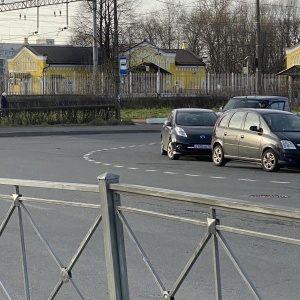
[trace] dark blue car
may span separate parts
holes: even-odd
[[[161,130],[161,154],[166,155],[173,160],[177,159],[181,156],[186,155],[191,155],[195,156],[202,155],[212,155],[211,144],[213,129],[217,119],[217,115],[212,110],[195,108],[181,108],[179,109],[174,109],[170,114],[164,123]]]

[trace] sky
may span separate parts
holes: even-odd
[[[71,34],[70,30],[63,29],[67,27],[67,28],[71,29],[73,24],[72,18],[77,14],[79,2],[72,2],[68,4],[68,11],[66,4],[60,4],[40,7],[38,13],[37,8],[23,9],[12,11],[0,12],[0,43],[24,43],[24,38],[28,38],[29,43],[36,43],[36,39],[54,39],[56,44],[66,44]],[[142,10],[150,10],[162,4],[163,0],[136,0],[140,5],[136,8],[138,12]],[[12,0],[0,0],[4,3],[19,2]],[[36,17],[39,13],[39,18]]]

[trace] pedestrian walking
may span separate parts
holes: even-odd
[[[3,117],[5,117],[7,113],[6,110],[8,107],[8,102],[6,98],[6,94],[7,93],[3,92],[1,98],[0,116]]]

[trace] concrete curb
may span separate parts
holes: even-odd
[[[0,137],[7,137],[40,136],[63,135],[77,135],[100,134],[120,134],[143,133],[159,133],[162,125],[152,124],[151,125],[145,124],[140,125],[123,125],[107,126],[75,127],[32,127],[28,128],[20,127],[13,128],[13,127],[4,128],[0,128]]]

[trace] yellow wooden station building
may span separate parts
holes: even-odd
[[[36,95],[53,94],[93,94],[95,85],[94,79],[98,77],[98,83],[100,94],[110,95],[113,91],[114,71],[104,69],[99,56],[99,76],[93,77],[93,47],[80,47],[60,45],[30,45],[26,39],[24,44],[14,56],[7,60],[9,77],[8,94],[25,95],[32,94]],[[121,89],[124,94],[136,95],[151,94],[199,93],[205,89],[206,79],[206,72],[205,63],[199,57],[189,50],[185,42],[181,49],[160,49],[144,41],[120,53],[120,56],[125,57],[128,71],[125,76],[121,74]]]

